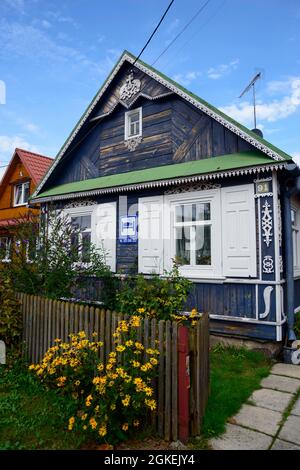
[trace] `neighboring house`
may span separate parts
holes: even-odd
[[[0,260],[6,262],[10,260],[14,235],[14,229],[18,223],[30,214],[38,214],[39,210],[38,205],[34,208],[28,208],[28,202],[29,196],[32,195],[38,184],[53,161],[53,159],[41,155],[17,148],[14,153],[12,158],[0,183],[0,247],[2,259]]]
[[[59,152],[54,163],[36,190],[32,201],[46,206],[51,204],[65,211],[81,229],[83,239],[104,247],[108,253],[107,261],[113,272],[132,272],[135,268],[143,274],[160,273],[170,269],[174,258],[181,263],[181,273],[194,281],[194,290],[188,304],[210,313],[212,331],[220,333],[259,339],[280,341],[283,337],[288,313],[289,337],[293,338],[293,325],[294,309],[300,305],[299,290],[294,304],[294,283],[292,265],[292,236],[294,241],[295,276],[300,274],[300,253],[299,234],[300,222],[299,199],[296,192],[298,169],[291,157],[164,75],[125,51]],[[290,208],[290,195],[285,188],[288,184],[291,188],[295,204]],[[284,204],[284,232],[281,223]],[[293,218],[293,233],[291,229],[291,213]]]

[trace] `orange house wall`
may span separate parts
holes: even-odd
[[[33,214],[38,214],[40,209],[30,209],[25,206],[21,206],[13,207],[14,201],[14,185],[25,180],[30,180],[30,196],[35,191],[35,186],[30,176],[26,170],[24,166],[18,157],[17,157],[12,167],[9,176],[8,174],[9,178],[6,182],[4,188],[1,188],[0,203],[0,221],[4,219],[15,219],[21,217],[25,215],[29,212]]]

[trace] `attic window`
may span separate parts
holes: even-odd
[[[142,107],[129,111],[125,113],[125,140],[132,139],[130,138],[138,137],[142,135]]]
[[[17,206],[26,205],[28,201],[30,192],[30,182],[29,181],[19,184],[17,184],[14,189],[14,206]]]

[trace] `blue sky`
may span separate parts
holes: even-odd
[[[0,165],[4,165],[10,158],[16,145],[54,157],[124,49],[137,54],[151,33],[170,0],[113,0],[109,2],[100,0],[0,0]],[[253,128],[251,94],[238,99],[239,94],[257,71],[263,71],[263,78],[257,84],[258,122],[264,133],[265,138],[300,160],[300,0],[210,0],[209,4],[185,32],[156,63],[155,67],[249,127]],[[175,0],[161,27],[141,58],[151,64],[206,0]]]

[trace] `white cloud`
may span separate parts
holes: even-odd
[[[21,148],[35,152],[39,152],[39,149],[35,145],[31,144],[25,140],[22,136],[15,135],[15,136],[0,135],[0,160],[2,165],[9,161],[11,158],[16,147]]]
[[[179,25],[180,24],[180,20],[178,18],[174,18],[176,19],[172,20],[166,29],[166,33],[169,34],[173,32]]]
[[[281,92],[285,90],[289,91],[279,99],[275,99],[269,102],[263,102],[262,100],[258,100],[256,109],[258,121],[259,120],[270,122],[274,122],[280,119],[286,118],[297,111],[300,106],[300,77],[293,77],[284,82],[271,82],[266,89],[275,93],[276,89]],[[224,112],[242,123],[249,124],[253,122],[253,107],[252,102],[244,101],[238,104],[233,104],[219,108]]]
[[[297,153],[296,153],[292,155],[295,162],[299,167],[300,165],[300,152],[299,152]]]
[[[19,11],[22,12],[24,11],[24,0],[3,0],[5,5],[6,4],[9,7]]]
[[[195,71],[189,71],[189,72],[182,74],[182,73],[174,75],[173,78],[175,81],[180,83],[184,85],[188,85],[194,80],[195,80],[202,75],[201,72]]]
[[[215,67],[211,67],[207,72],[208,79],[209,78],[215,80],[221,78],[225,75],[229,74],[232,70],[234,70],[238,67],[239,61],[239,59],[234,59],[227,64],[221,64]]]

